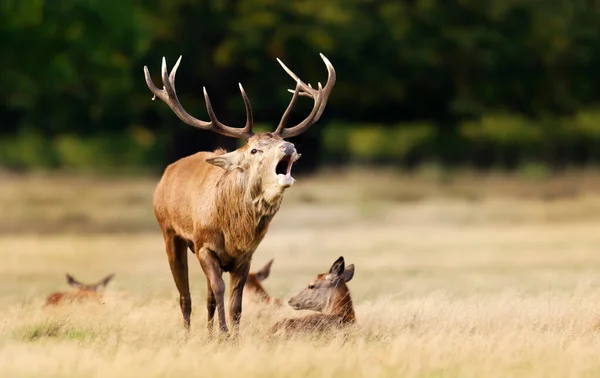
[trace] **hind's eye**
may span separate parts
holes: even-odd
[[[255,154],[259,151],[256,149],[252,149],[251,152],[251,154]]]
[[[310,285],[308,285],[308,289],[313,289],[316,287],[312,284]]]

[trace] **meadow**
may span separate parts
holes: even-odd
[[[600,321],[600,191],[600,176],[593,172],[576,172],[539,180],[500,175],[459,174],[451,177],[431,170],[412,175],[361,172],[327,173],[300,179],[290,190],[253,260],[256,268],[275,258],[270,277],[263,284],[271,295],[286,300],[341,256],[357,267],[354,278],[349,284],[359,323],[345,332],[268,339],[268,328],[279,319],[308,313],[262,306],[245,301],[240,338],[236,343],[207,339],[204,276],[193,255],[189,254],[193,308],[191,338],[185,342],[176,289],[167,264],[162,238],[152,213],[151,198],[157,177],[117,178],[78,175],[0,175],[0,375],[4,377],[189,377],[252,376],[263,377],[540,377],[599,376],[600,331],[595,330]],[[68,272],[82,281],[94,282],[112,271],[117,275],[107,288],[104,305],[84,304],[44,309],[44,298],[53,291],[68,289],[64,275]]]

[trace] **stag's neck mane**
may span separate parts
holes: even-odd
[[[225,206],[225,211],[230,210],[237,215],[240,211],[247,212],[249,216],[253,216],[259,219],[266,216],[273,216],[278,211],[283,198],[283,190],[279,189],[275,190],[270,190],[263,188],[261,178],[253,179],[244,171],[235,170],[224,174],[219,180],[217,184],[217,206]]]
[[[283,196],[283,191],[272,193],[264,190],[261,180],[255,180],[244,171],[236,170],[223,174],[218,181],[215,205],[218,218],[225,236],[226,247],[245,252],[253,252],[264,236],[272,219],[279,209]]]

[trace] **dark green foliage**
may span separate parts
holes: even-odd
[[[216,113],[224,123],[242,126],[245,112],[236,82],[242,82],[252,101],[256,121],[267,129],[275,127],[291,96],[286,90],[295,86],[274,59],[279,57],[307,82],[325,81],[326,70],[317,53],[322,52],[335,64],[339,79],[322,119],[299,143],[322,163],[382,163],[407,166],[426,161],[467,165],[515,167],[525,162],[544,163],[554,166],[596,163],[600,158],[600,54],[600,1],[590,0],[535,1],[531,0],[381,0],[328,1],[218,0],[89,0],[83,1],[5,0],[0,3],[0,122],[0,165],[22,169],[40,168],[109,169],[128,167],[160,167],[183,154],[224,145],[231,149],[238,143],[184,126],[165,104],[152,100],[143,78],[142,66],[147,65],[158,84],[161,58],[164,54],[170,67],[183,54],[177,85],[180,101],[195,117],[207,119],[201,86],[208,88]],[[291,121],[302,119],[310,109],[310,101],[303,98]]]

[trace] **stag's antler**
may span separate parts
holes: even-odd
[[[169,75],[167,72],[166,61],[164,56],[162,62],[162,75],[163,89],[160,89],[155,86],[150,76],[147,66],[143,66],[147,85],[154,95],[153,100],[157,97],[167,104],[180,119],[187,124],[205,130],[212,130],[223,135],[239,138],[247,139],[253,135],[253,116],[250,102],[241,84],[239,86],[245,106],[247,118],[246,123],[244,128],[230,127],[218,121],[213,110],[205,87],[203,89],[205,100],[210,122],[203,121],[193,117],[182,107],[177,97],[175,89],[175,76],[182,57],[180,56]]]
[[[295,90],[287,90],[293,93],[291,101],[283,115],[279,124],[274,134],[279,135],[284,139],[298,135],[302,133],[319,120],[325,108],[329,96],[335,84],[336,78],[335,68],[323,54],[319,54],[326,66],[328,71],[328,80],[324,87],[318,82],[318,89],[313,89],[310,84],[306,84],[299,79],[282,61],[277,58],[277,60],[282,67],[297,83]],[[306,119],[297,125],[289,128],[284,127],[296,102],[298,96],[304,96],[311,97],[314,101],[314,105],[312,111]]]

